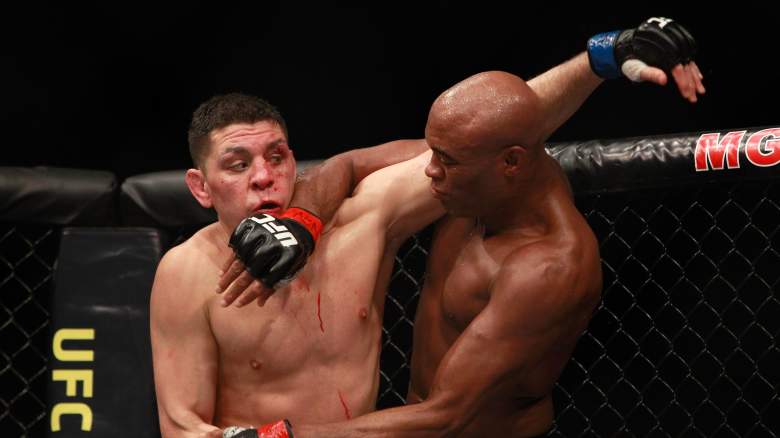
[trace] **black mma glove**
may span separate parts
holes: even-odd
[[[313,251],[322,229],[322,222],[314,215],[302,209],[290,208],[278,218],[267,214],[244,218],[232,233],[229,244],[250,273],[267,287],[273,288],[288,283],[305,264],[308,257]]]
[[[645,21],[635,29],[616,31],[600,34],[593,37],[588,41],[588,56],[592,70],[599,76],[606,79],[618,78],[624,74],[633,81],[639,81],[638,73],[634,74],[627,68],[626,61],[633,60],[641,61],[648,65],[659,68],[669,74],[674,66],[678,64],[686,64],[693,60],[696,53],[696,43],[693,37],[683,26],[671,19],[660,17],[654,17]]]

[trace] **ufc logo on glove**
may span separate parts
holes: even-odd
[[[662,29],[668,24],[674,20],[668,18],[662,17],[653,17],[647,20],[648,23],[656,22],[659,26]]]
[[[275,222],[276,218],[265,213],[262,218],[250,217],[251,220],[261,225],[278,240],[284,247],[295,245],[299,244],[292,233],[288,231],[288,228]]]
[[[264,214],[243,219],[235,229],[230,238],[229,245],[253,277],[260,280],[266,287],[272,288],[290,281],[303,266],[311,253],[322,230],[322,222],[317,216],[303,209],[292,207],[278,218],[268,214]]]

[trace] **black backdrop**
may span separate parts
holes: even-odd
[[[198,103],[215,93],[238,90],[265,97],[281,109],[289,123],[291,143],[298,159],[322,158],[347,149],[395,139],[421,137],[429,104],[440,91],[470,74],[489,69],[507,70],[529,78],[578,53],[592,33],[634,26],[650,15],[671,16],[686,25],[700,41],[700,62],[709,92],[696,106],[685,103],[672,89],[614,81],[601,87],[573,120],[563,127],[551,140],[603,138],[774,124],[780,121],[776,102],[780,101],[776,63],[778,41],[776,8],[710,4],[682,9],[643,4],[568,6],[559,3],[541,10],[522,8],[519,3],[480,2],[358,3],[354,6],[254,1],[203,5],[118,1],[97,3],[67,2],[44,4],[31,2],[0,14],[3,144],[0,165],[45,165],[110,170],[122,178],[136,173],[189,167],[185,135],[190,115]]]

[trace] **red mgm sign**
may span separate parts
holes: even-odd
[[[729,132],[721,138],[721,133],[705,133],[698,138],[694,155],[696,171],[720,170],[727,169],[740,169],[740,157],[739,150],[748,131]],[[755,166],[762,167],[774,166],[780,163],[780,128],[769,128],[752,133],[744,143],[744,154],[748,161]]]

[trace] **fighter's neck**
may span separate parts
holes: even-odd
[[[489,214],[475,218],[475,226],[483,229],[484,236],[489,236],[512,232],[519,232],[523,234],[534,235],[539,235],[546,234],[554,220],[554,216],[550,210],[549,202],[525,202],[521,204],[514,204],[497,209]]]
[[[510,232],[517,232],[529,235],[543,235],[559,225],[564,216],[561,211],[561,199],[569,197],[567,185],[555,168],[550,166],[543,166],[532,181],[526,183],[508,196],[506,201],[489,213],[476,218],[476,225],[484,228],[484,234],[488,236]]]
[[[228,244],[232,230],[225,224],[221,222],[210,224],[209,239],[213,245],[214,249],[222,256],[226,257],[232,253],[232,251]]]
[[[227,243],[228,242],[233,230],[236,227],[231,227],[223,222],[219,221],[216,228],[214,230],[214,236],[221,241]]]

